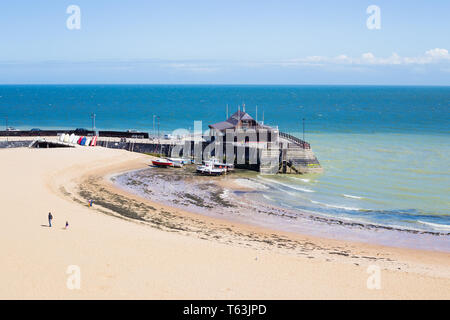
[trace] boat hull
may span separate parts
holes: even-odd
[[[197,173],[201,175],[210,176],[219,176],[223,174],[223,172],[215,171],[199,170],[197,170]]]
[[[168,161],[153,160],[152,163],[154,166],[161,167],[168,167],[173,166],[173,163]]]
[[[198,166],[196,170],[197,174],[209,176],[217,176],[222,175],[226,173],[226,169],[222,169],[214,168],[210,166]]]

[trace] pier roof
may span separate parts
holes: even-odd
[[[251,126],[258,126],[258,123],[247,113],[240,110],[236,112],[230,117],[227,120],[210,125],[209,126],[210,129],[214,129],[216,130],[223,131],[227,129],[233,129],[239,127],[243,124],[247,124]]]

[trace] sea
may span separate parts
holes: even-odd
[[[0,85],[0,119],[4,125],[20,129],[91,128],[93,124],[91,114],[95,112],[95,125],[97,129],[139,130],[155,133],[158,126],[161,133],[170,133],[178,129],[193,130],[195,121],[202,121],[204,131],[209,124],[221,121],[240,108],[266,124],[278,126],[280,130],[308,141],[324,169],[323,174],[265,176],[252,172],[242,175],[241,182],[258,189],[258,199],[280,207],[296,209],[342,220],[445,235],[450,235],[450,87],[382,86],[312,86],[234,85]]]

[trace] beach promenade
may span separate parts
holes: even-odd
[[[188,213],[141,199],[116,188],[107,179],[107,175],[148,166],[150,158],[142,154],[99,147],[93,148],[37,149],[21,148],[0,150],[0,187],[1,215],[0,250],[2,257],[0,268],[0,299],[279,299],[450,299],[450,258],[448,253],[393,248],[323,239],[271,231]],[[147,222],[116,214],[113,209],[97,204],[90,208],[79,194],[80,186],[91,183],[92,198],[107,194],[122,199],[125,205],[152,208]],[[367,282],[371,275],[367,270],[372,265],[380,268],[380,288],[368,289]],[[220,241],[196,231],[200,224],[203,230],[228,230],[219,234]],[[79,270],[79,289],[70,285],[74,275],[73,270]],[[52,228],[48,227],[47,215],[49,211],[53,214]],[[277,245],[282,241],[292,244],[283,248]],[[184,224],[186,228],[170,227],[169,221],[178,226]],[[149,220],[159,218],[160,226]],[[296,249],[301,247],[305,249],[301,255]],[[67,220],[70,228],[63,229]]]

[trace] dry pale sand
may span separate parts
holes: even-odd
[[[1,221],[0,246],[1,258],[0,281],[0,299],[78,299],[82,298],[131,299],[230,299],[381,299],[450,298],[450,258],[448,253],[431,252],[365,245],[280,233],[213,219],[154,204],[115,188],[104,176],[112,173],[143,167],[149,160],[148,156],[122,151],[99,148],[49,149],[33,149],[22,148],[0,150],[0,177]],[[79,266],[81,271],[81,289],[72,291],[67,286],[67,268],[71,265]],[[368,265],[380,266],[381,289],[367,289]],[[116,206],[99,205],[89,208],[85,201],[90,192],[95,199],[109,195]],[[47,212],[52,210],[54,227],[47,228]],[[70,224],[69,230],[62,229],[67,219]],[[140,220],[131,219],[134,213]]]

